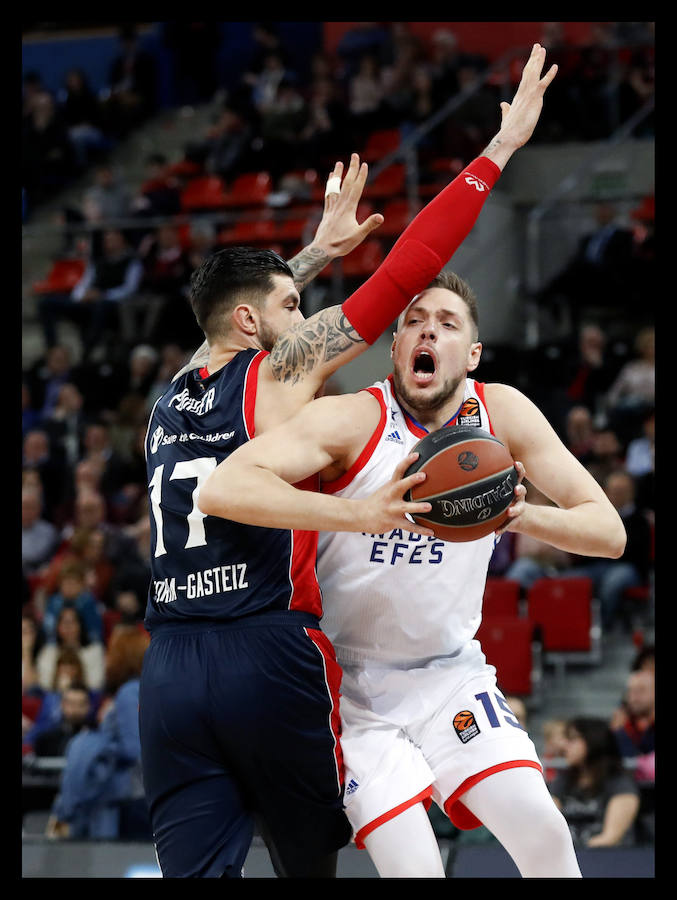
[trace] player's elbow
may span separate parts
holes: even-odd
[[[224,492],[220,489],[216,479],[212,476],[209,476],[202,485],[198,494],[197,501],[197,506],[200,512],[206,515],[227,517],[227,499]]]
[[[627,534],[621,518],[617,516],[613,528],[610,528],[608,536],[609,548],[608,557],[614,559],[618,559],[622,557],[625,551],[627,542]]]

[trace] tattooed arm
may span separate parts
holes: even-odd
[[[318,385],[337,369],[366,349],[367,344],[350,323],[339,306],[334,306],[321,311],[309,319],[286,331],[278,338],[271,351],[268,360],[275,380],[293,385],[310,376]]]
[[[383,223],[383,215],[371,214],[361,224],[357,222],[357,210],[368,174],[367,163],[360,163],[358,154],[352,154],[349,167],[338,191],[325,195],[323,214],[312,242],[288,261],[297,290],[301,292],[333,259],[347,255],[373,231]],[[173,381],[186,372],[206,365],[209,358],[209,348],[206,340],[193,355],[189,362],[174,376]],[[328,179],[342,179],[343,163],[338,161]],[[351,329],[358,340],[358,335]]]

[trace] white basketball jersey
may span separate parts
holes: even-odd
[[[488,565],[496,542],[494,533],[472,542],[452,543],[398,529],[386,534],[320,533],[317,570],[323,596],[322,628],[332,640],[339,662],[347,666],[369,664],[391,668],[414,668],[455,657],[472,640],[479,626]],[[336,481],[323,485],[324,491],[348,498],[366,497],[389,481],[396,467],[427,432],[402,410],[394,394],[392,377],[367,389],[381,402],[381,420],[365,449],[352,468]],[[491,424],[484,401],[484,385],[467,378],[463,403],[449,424],[475,425],[491,433]]]

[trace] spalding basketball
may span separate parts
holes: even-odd
[[[483,429],[472,426],[451,426],[432,432],[420,440],[411,451],[419,453],[419,459],[407,470],[406,476],[422,470],[426,472],[426,481],[404,494],[407,501],[429,501],[432,506],[431,512],[412,516],[417,523],[431,529],[438,538],[451,542],[465,542],[478,539],[500,528],[507,521],[506,511],[514,499],[514,492],[519,476],[513,460],[505,446],[495,437]]]

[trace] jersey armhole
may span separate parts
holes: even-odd
[[[255,412],[258,383],[258,374],[259,368],[264,358],[268,355],[268,351],[259,351],[251,360],[245,373],[242,406],[242,415],[248,440],[252,440],[255,435]]]
[[[383,433],[387,420],[387,408],[381,391],[375,387],[362,389],[369,393],[377,399],[381,408],[381,413],[379,421],[371,436],[358,457],[349,469],[338,478],[332,481],[321,483],[321,489],[323,493],[333,494],[346,487],[368,462],[376,447]]]
[[[484,408],[486,412],[489,425],[489,429],[491,434],[495,436],[495,434],[492,423],[485,397],[485,383],[475,381],[475,389],[477,393],[478,397]]]

